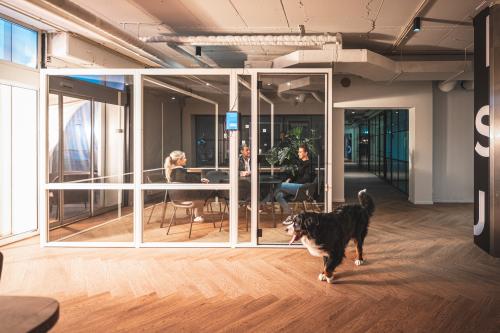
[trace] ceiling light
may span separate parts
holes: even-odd
[[[268,81],[267,86],[271,86],[272,84],[273,83],[269,82]]]
[[[302,23],[300,26],[299,24],[300,36],[304,36],[306,32],[305,29],[305,27]]]
[[[290,86],[291,84],[291,82],[287,82],[287,85]]]
[[[421,18],[419,17],[415,17],[413,21],[413,31],[415,32],[419,32],[421,29]]]
[[[210,83],[206,82],[206,84],[205,82],[206,86],[210,86]]]
[[[201,57],[201,46],[195,46],[195,55],[199,57]]]
[[[352,111],[352,114],[355,114],[355,111]]]
[[[175,97],[171,97],[172,101],[173,100],[177,99]]]

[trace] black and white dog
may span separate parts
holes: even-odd
[[[335,269],[342,261],[345,254],[345,249],[349,241],[353,239],[356,246],[357,258],[354,264],[359,265],[364,264],[363,255],[363,243],[368,231],[369,220],[375,210],[375,206],[371,197],[367,193],[365,189],[358,193],[359,204],[346,205],[336,208],[333,212],[329,213],[304,212],[289,217],[282,223],[287,225],[286,231],[292,236],[290,244],[299,240],[306,246],[310,254],[314,256],[323,256],[324,262],[324,270],[319,276],[319,280],[333,283],[333,273]]]

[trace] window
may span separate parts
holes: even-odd
[[[0,59],[34,68],[38,67],[37,66],[38,35],[37,32],[2,19],[0,19]]]
[[[11,61],[11,36],[12,24],[4,20],[0,19],[0,59],[2,60]]]

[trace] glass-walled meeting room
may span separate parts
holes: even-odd
[[[43,196],[45,200],[41,214],[47,220],[42,235],[44,243],[61,245],[124,246],[240,246],[288,244],[289,238],[281,224],[286,216],[305,210],[328,211],[327,191],[329,153],[327,135],[329,99],[326,88],[330,79],[328,70],[288,70],[267,71],[225,70],[114,70],[95,74],[91,71],[49,70],[45,72],[47,111],[44,116],[46,148],[43,160]],[[226,111],[239,111],[239,130],[226,130]]]

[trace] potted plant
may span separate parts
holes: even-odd
[[[314,129],[311,129],[311,135],[307,137],[304,134],[304,127],[294,127],[281,138],[281,142],[270,149],[267,154],[266,159],[269,164],[273,166],[280,166],[285,172],[294,177],[298,171],[299,159],[297,153],[300,146],[304,144],[309,148],[309,158],[312,159],[317,153],[315,142],[320,138],[316,137]]]

